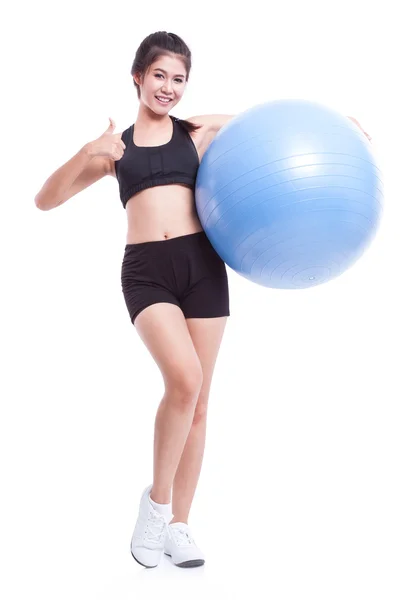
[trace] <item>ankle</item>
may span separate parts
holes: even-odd
[[[182,523],[188,524],[188,518],[183,517],[181,518],[178,517],[174,515],[173,519],[169,522],[170,525],[177,522]]]
[[[159,493],[159,492],[151,490],[149,495],[151,500],[157,503],[158,504],[170,504],[171,502],[171,494],[164,492]]]

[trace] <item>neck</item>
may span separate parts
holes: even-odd
[[[170,118],[169,113],[162,114],[160,115],[155,113],[142,103],[140,103],[135,125],[139,124],[139,126],[148,129],[156,128],[157,129],[164,126],[169,128]]]

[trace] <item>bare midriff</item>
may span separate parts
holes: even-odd
[[[126,209],[128,224],[126,243],[131,244],[149,241],[165,240],[175,237],[202,231],[202,227],[197,214],[193,190],[187,186],[176,184],[153,187],[143,190],[134,195],[126,204]]]

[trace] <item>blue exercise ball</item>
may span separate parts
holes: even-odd
[[[236,116],[219,131],[204,155],[198,171],[195,190],[196,206],[201,224],[214,249],[229,267],[251,281],[266,287],[285,289],[306,288],[324,283],[340,275],[358,259],[373,239],[382,213],[383,191],[382,177],[373,155],[370,143],[359,127],[348,118],[318,103],[290,99],[263,103]]]

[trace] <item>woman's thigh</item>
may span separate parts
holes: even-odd
[[[202,367],[182,311],[177,305],[161,302],[149,306],[140,312],[135,321],[136,330],[161,371],[167,392],[171,389],[179,390],[188,395],[197,397],[202,385],[203,379]]]

